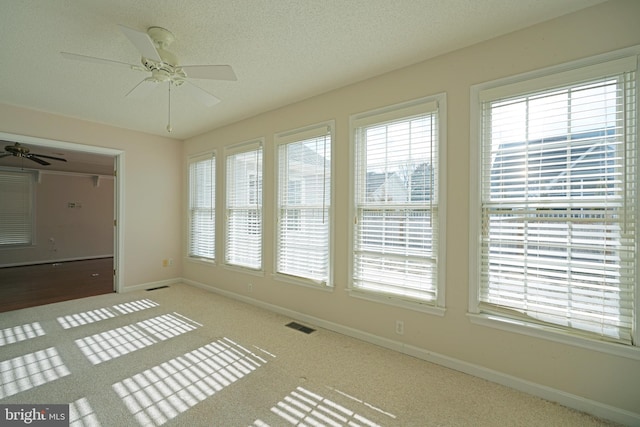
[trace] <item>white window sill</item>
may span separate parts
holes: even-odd
[[[332,292],[334,288],[332,286],[318,283],[314,282],[311,280],[306,280],[302,278],[298,278],[284,274],[274,273],[272,275],[273,279],[283,283],[288,284],[300,286],[317,290],[323,291],[327,291]]]
[[[539,338],[609,354],[624,357],[635,360],[640,360],[640,347],[596,340],[549,327],[525,321],[512,319],[493,314],[467,313],[467,315],[473,324],[489,327]]]
[[[227,264],[223,264],[223,268],[227,270],[248,274],[259,277],[264,277],[264,270],[260,269],[254,269],[247,267],[240,266]]]
[[[426,302],[422,302],[415,300],[401,299],[403,298],[385,294],[381,294],[373,292],[369,292],[357,289],[347,289],[348,294],[353,297],[380,303],[394,306],[412,310],[444,317],[446,310],[444,307],[439,307]]]
[[[215,259],[210,259],[197,257],[187,256],[186,259],[187,261],[195,263],[210,266],[214,266],[217,264],[216,263]]]

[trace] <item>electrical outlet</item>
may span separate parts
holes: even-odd
[[[248,291],[248,292],[252,292],[253,290],[253,285],[252,283],[248,283],[247,287]]]
[[[395,330],[396,334],[403,335],[404,333],[404,322],[400,320],[396,320],[396,325]]]
[[[167,267],[169,265],[169,261],[168,259],[164,259],[162,262],[162,266],[165,267]]]

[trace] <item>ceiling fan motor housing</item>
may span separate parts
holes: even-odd
[[[161,59],[161,63],[148,58],[142,57],[141,61],[143,65],[153,75],[148,79],[155,82],[169,82],[176,86],[182,85],[187,76],[181,67],[177,67],[178,61],[177,57],[166,49],[175,39],[174,35],[169,31],[160,27],[151,27],[146,31],[156,45],[156,49]]]
[[[147,58],[142,58],[142,63],[145,68],[153,74],[149,79],[156,82],[166,82],[168,81],[177,86],[182,85],[187,76],[185,72],[180,67],[176,67],[168,63],[154,61]]]

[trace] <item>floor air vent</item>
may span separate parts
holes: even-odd
[[[146,289],[146,291],[152,291],[160,289],[168,288],[170,286],[166,285],[163,285],[165,286],[162,286]]]
[[[305,326],[295,322],[291,322],[286,325],[286,326],[293,329],[298,330],[307,334],[309,334],[315,331],[316,330],[306,326]]]

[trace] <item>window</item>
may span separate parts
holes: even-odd
[[[393,301],[409,301],[439,307],[444,307],[444,299],[440,251],[442,242],[440,219],[444,218],[441,203],[440,180],[444,146],[441,142],[443,126],[441,112],[446,111],[445,96],[442,95],[352,117],[352,131],[355,157],[353,249],[352,290],[384,297]]]
[[[277,273],[307,280],[315,284],[329,285],[330,233],[331,167],[331,156],[332,124],[324,124],[318,126],[276,135],[277,156],[278,162],[276,271]]]
[[[471,242],[478,242],[472,257],[477,262],[475,288],[472,292],[471,311],[540,328],[575,333],[597,339],[632,344],[634,325],[634,285],[637,268],[637,211],[636,56],[545,74],[519,81],[482,85],[472,90],[479,103],[480,152],[476,156],[480,172],[471,179],[479,179],[478,198],[476,202],[478,222],[472,226]]]
[[[262,269],[262,141],[255,141],[229,148],[226,154],[226,231],[225,262],[229,265],[244,267],[257,270]]]
[[[33,174],[24,172],[16,172],[0,171],[0,221],[0,246],[21,245],[29,245],[33,243]]]
[[[189,257],[215,260],[215,165],[216,159],[213,153],[191,158],[189,164]]]

